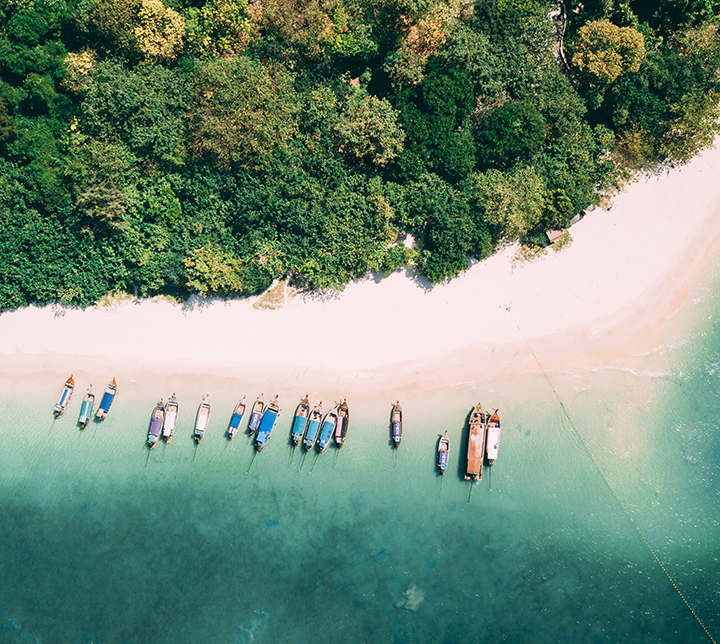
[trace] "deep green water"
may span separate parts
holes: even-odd
[[[244,393],[253,398],[265,388],[260,384],[184,376],[119,382],[119,394],[107,420],[79,432],[76,421],[88,376],[70,365],[76,376],[76,390],[66,414],[53,424],[51,411],[66,374],[38,374],[24,378],[0,376],[0,642],[88,643],[405,642],[710,642],[605,484],[541,374],[528,374],[480,390],[472,386],[404,394],[405,432],[398,454],[389,446],[389,414],[395,391],[384,400],[350,399],[352,421],[345,448],[305,457],[288,444],[292,412],[302,391],[279,390],[283,412],[267,448],[255,458],[246,434],[229,443],[223,436],[236,401]],[[548,374],[579,430],[637,525],[714,638],[720,637],[720,422],[720,308],[713,278],[698,289],[666,345],[648,356],[641,371],[602,370],[584,375]],[[499,461],[473,488],[461,478],[461,439],[466,416],[477,401],[500,409],[504,420]],[[172,445],[149,453],[144,446],[148,422],[156,399],[177,392],[181,418]],[[191,437],[194,414],[205,390],[211,393],[212,411],[208,433],[196,453]],[[441,479],[435,469],[436,440],[445,429],[452,439],[449,472]],[[111,374],[93,375],[96,393]]]

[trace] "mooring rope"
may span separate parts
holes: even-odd
[[[618,503],[661,569],[664,573],[683,602],[713,644],[717,644],[710,632],[688,601],[642,532],[601,467],[583,436],[576,425],[554,386],[547,373],[544,369],[511,311],[510,306],[507,310],[512,318],[519,332],[554,394],[560,406],[575,432],[580,439],[586,451]]]

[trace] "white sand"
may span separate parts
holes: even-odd
[[[33,373],[38,371],[79,372],[122,378],[144,371],[159,373],[206,373],[308,388],[326,386],[364,393],[416,383],[426,386],[486,380],[512,364],[512,369],[537,369],[518,330],[518,326],[546,367],[591,368],[628,359],[649,349],[720,250],[720,149],[711,149],[681,169],[631,185],[615,199],[610,211],[595,210],[571,229],[573,245],[559,253],[551,252],[538,261],[512,265],[517,246],[505,249],[449,283],[428,290],[401,271],[379,281],[367,278],[350,284],[341,294],[327,298],[288,297],[284,308],[263,311],[252,307],[256,300],[196,302],[184,307],[164,301],[130,301],[82,310],[32,307],[0,315],[0,371]]]

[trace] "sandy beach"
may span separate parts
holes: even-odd
[[[491,380],[501,373],[538,368],[529,346],[546,369],[583,369],[625,364],[655,348],[666,327],[716,258],[720,247],[720,150],[715,146],[684,167],[655,177],[643,178],[613,198],[610,210],[596,209],[571,228],[572,244],[558,253],[551,250],[532,262],[516,262],[517,244],[471,267],[460,277],[433,288],[404,270],[389,276],[369,277],[351,283],[339,294],[305,295],[281,285],[275,291],[278,308],[264,308],[260,297],[232,301],[192,299],[183,305],[165,300],[121,300],[82,310],[56,307],[32,307],[0,314],[0,357],[4,373],[83,372],[102,379],[111,374],[121,379],[136,374],[204,373],[302,388],[324,387],[365,394],[409,385],[438,386]]]

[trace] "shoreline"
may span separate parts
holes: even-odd
[[[644,177],[615,197],[610,210],[595,210],[570,229],[574,243],[557,254],[550,249],[542,258],[519,264],[514,262],[515,244],[475,265],[456,279],[429,289],[403,271],[380,279],[372,276],[353,281],[339,294],[284,295],[284,306],[270,310],[256,308],[259,297],[236,300],[190,300],[183,306],[158,297],[153,300],[123,300],[82,310],[54,306],[32,307],[0,314],[0,372],[11,373],[83,371],[123,379],[138,373],[164,375],[198,373],[303,389],[327,388],[367,394],[408,386],[439,386],[488,381],[502,372],[504,378],[537,368],[530,346],[545,370],[580,370],[629,364],[660,344],[669,324],[718,256],[720,242],[720,151],[717,147],[704,152],[687,165],[658,177]]]

